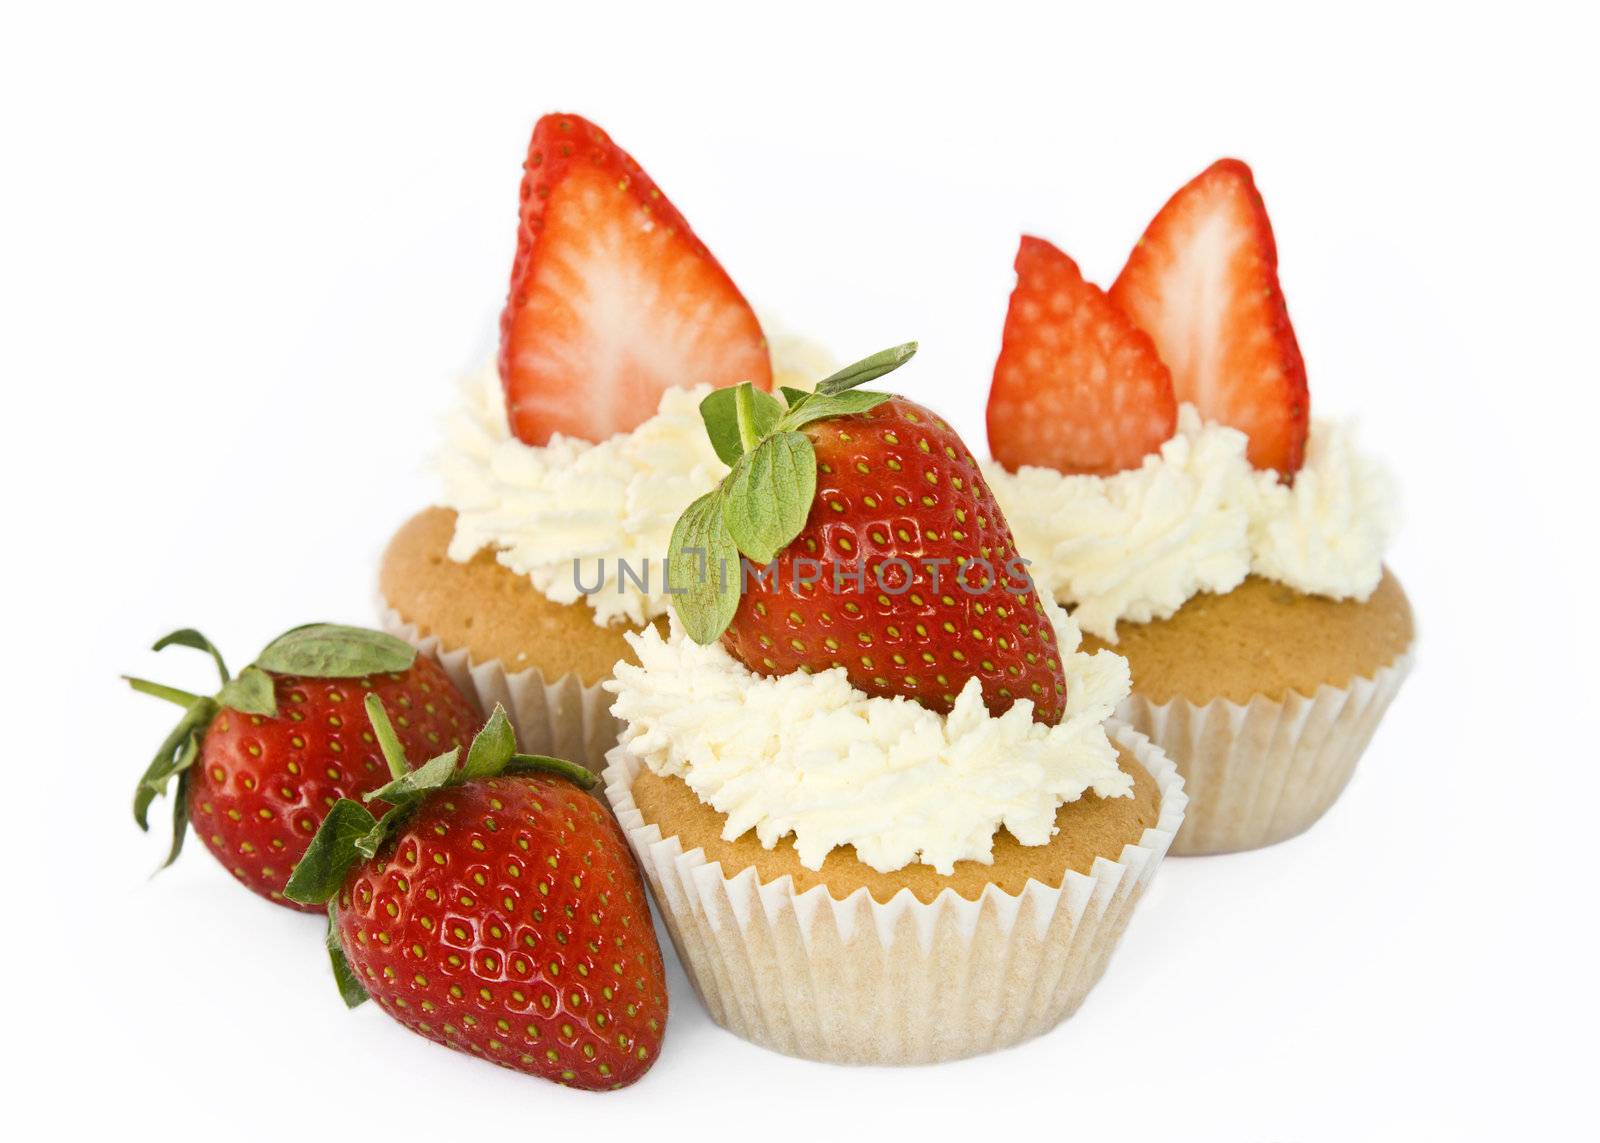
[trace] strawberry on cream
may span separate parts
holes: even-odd
[[[1116,654],[1076,652],[1081,637],[1071,618],[1058,607],[1048,606],[1066,675],[1067,705],[1059,724],[1048,727],[1032,720],[1032,702],[1022,700],[998,717],[986,709],[977,678],[969,679],[948,716],[905,698],[871,697],[851,686],[842,668],[769,676],[753,673],[716,642],[699,646],[676,625],[665,639],[653,627],[627,636],[640,665],[621,663],[606,687],[618,697],[611,711],[625,724],[620,744],[658,775],[680,777],[704,803],[728,816],[723,836],[730,841],[751,830],[768,849],[791,833],[802,864],[817,870],[832,849],[852,844],[860,860],[883,873],[921,862],[948,876],[957,861],[991,862],[994,835],[1004,827],[1026,846],[1044,845],[1052,838],[1058,806],[1092,792],[1102,797],[1127,796],[1133,786],[1106,734],[1105,720],[1130,691],[1127,662]]]
[[[1035,575],[1070,607],[1081,629],[1114,644],[1119,621],[1142,623],[1169,617],[1197,593],[1228,593],[1254,573],[1308,594],[1365,602],[1381,581],[1383,552],[1395,527],[1392,485],[1383,467],[1357,451],[1350,428],[1311,418],[1306,372],[1278,279],[1276,244],[1264,204],[1245,163],[1223,158],[1181,188],[1151,221],[1108,292],[1084,280],[1073,260],[1041,239],[1024,237],[1015,263],[1017,275],[989,400],[988,423],[992,460],[983,470]]]

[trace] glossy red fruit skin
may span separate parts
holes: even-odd
[[[1044,239],[1024,236],[1015,259],[1017,282],[1009,305],[987,409],[987,429],[992,457],[1011,472],[1025,465],[1048,467],[1069,474],[1108,475],[1138,466],[1172,436],[1176,427],[1176,402],[1171,378],[1148,335],[1137,328],[1111,299],[1084,278],[1074,260]]]
[[[971,452],[943,419],[920,405],[897,397],[865,413],[814,422],[803,429],[814,445],[817,462],[817,490],[804,528],[776,559],[774,583],[747,575],[745,592],[722,642],[729,652],[756,672],[773,675],[843,666],[852,685],[871,696],[908,697],[937,712],[948,713],[969,677],[979,678],[987,707],[998,715],[1022,698],[1035,701],[1034,720],[1053,726],[1060,719],[1067,689],[1053,628],[1019,558],[1011,532]],[[988,590],[968,592],[956,581],[956,559],[986,558],[994,572],[969,564],[966,583]],[[834,561],[845,567],[865,566],[864,591],[844,577],[834,584]],[[796,587],[811,567],[796,560],[821,561],[821,581]],[[887,564],[883,579],[899,592],[881,589],[875,569],[892,558],[911,565]],[[938,575],[924,562],[945,559]]]
[[[421,655],[407,671],[361,678],[273,677],[278,716],[266,717],[224,708],[208,727],[188,783],[187,808],[192,829],[206,847],[245,887],[277,904],[306,912],[321,912],[320,906],[296,904],[282,895],[283,887],[330,807],[342,797],[355,799],[386,784],[391,776],[379,750],[363,706],[367,692],[378,693],[410,758],[425,759],[456,746],[466,747],[483,720],[470,701],[457,690],[435,660]]]
[[[598,801],[567,781],[544,775],[513,775],[475,781],[431,794],[374,857],[353,869],[339,892],[336,925],[345,956],[374,1001],[393,1018],[431,1040],[510,1068],[580,1088],[602,1091],[632,1084],[655,1062],[665,1030],[668,995],[643,885],[619,827]]]

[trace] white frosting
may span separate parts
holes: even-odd
[[[1397,494],[1387,468],[1357,449],[1351,425],[1318,421],[1312,426],[1305,463],[1288,487],[1268,473],[1259,474],[1255,484],[1257,498],[1250,508],[1251,567],[1256,574],[1284,583],[1304,593],[1363,600],[1369,597],[1382,578],[1382,556],[1398,525]]]
[[[443,480],[442,503],[458,512],[449,557],[463,562],[487,546],[502,564],[527,577],[542,594],[559,603],[588,602],[599,625],[625,621],[640,626],[669,609],[658,575],[674,524],[690,501],[711,490],[727,470],[711,447],[697,407],[711,387],[667,390],[654,415],[635,429],[598,444],[557,434],[545,447],[529,447],[510,434],[498,372],[491,365],[466,382],[464,407],[450,419],[446,448],[437,463]],[[623,559],[641,576],[650,572],[649,591],[616,573]],[[577,579],[592,589],[605,572],[600,591],[580,592]]]
[[[1202,422],[1193,405],[1180,406],[1177,433],[1138,468],[1105,477],[1062,474],[1052,469],[1025,467],[1013,474],[988,461],[984,471],[1035,578],[1073,607],[1080,628],[1115,643],[1118,621],[1144,622],[1169,616],[1197,592],[1229,592],[1251,573],[1280,581],[1300,591],[1340,599],[1367,599],[1382,576],[1382,556],[1396,524],[1391,480],[1381,465],[1357,451],[1350,427],[1320,420],[1312,424],[1306,459],[1292,485],[1284,485],[1273,472],[1255,471],[1246,458],[1247,437],[1229,427]]]
[[[728,816],[723,836],[730,841],[752,829],[766,848],[792,833],[799,860],[815,870],[834,847],[851,844],[862,861],[884,873],[920,861],[947,875],[956,861],[992,862],[993,837],[1004,826],[1024,845],[1043,845],[1054,835],[1056,808],[1090,790],[1103,797],[1129,796],[1133,781],[1120,767],[1102,723],[1129,692],[1128,663],[1114,653],[1078,653],[1079,631],[1063,609],[1050,606],[1066,677],[1067,709],[1056,727],[1033,722],[1031,701],[1020,701],[999,718],[986,711],[977,679],[969,680],[949,715],[940,715],[908,699],[870,697],[850,686],[843,668],[771,677],[751,673],[718,643],[700,647],[676,629],[665,640],[654,628],[627,636],[641,664],[620,663],[606,687],[618,696],[612,712],[625,723],[620,742],[656,773],[681,777],[703,802]]]
[[[665,391],[654,415],[636,428],[600,443],[557,435],[545,447],[526,446],[510,432],[498,370],[491,364],[464,380],[462,406],[448,419],[446,444],[436,463],[444,484],[440,503],[458,513],[449,558],[464,562],[486,547],[495,551],[498,562],[527,577],[542,594],[558,603],[586,602],[599,626],[624,622],[638,627],[670,610],[662,579],[662,565],[674,524],[690,502],[712,489],[728,471],[710,444],[697,407],[710,386]],[[789,336],[773,338],[774,384],[808,388],[833,368],[828,356],[811,344]],[[623,560],[638,579],[617,574]]]

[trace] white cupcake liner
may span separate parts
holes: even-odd
[[[1159,704],[1134,693],[1118,708],[1117,716],[1166,751],[1182,773],[1189,802],[1184,824],[1170,850],[1175,855],[1217,854],[1259,848],[1293,837],[1313,825],[1340,796],[1382,717],[1411,668],[1413,656],[1409,650],[1392,664],[1341,688],[1323,684],[1311,697],[1292,692],[1281,702],[1258,695],[1245,705],[1219,698],[1201,706],[1178,697]]]
[[[445,649],[437,636],[425,636],[380,598],[381,624],[388,631],[438,659],[450,680],[474,700],[486,715],[498,703],[504,707],[517,735],[519,750],[577,761],[598,774],[604,769],[607,752],[617,745],[621,726],[609,711],[614,698],[598,684],[586,685],[573,673],[551,681],[536,666],[512,672],[499,660],[472,662],[467,648]]]
[[[620,746],[610,754],[604,776],[610,801],[644,872],[687,974],[714,1020],[736,1034],[778,1052],[832,1063],[915,1064],[960,1058],[1012,1045],[1047,1031],[1073,1013],[1103,972],[1134,908],[1183,819],[1186,798],[1175,765],[1142,735],[1113,722],[1109,731],[1155,779],[1160,794],[1158,822],[1113,860],[1097,857],[1088,875],[1070,871],[1059,888],[1031,880],[1017,896],[991,885],[973,902],[946,888],[933,903],[922,903],[907,888],[881,904],[863,887],[842,901],[833,899],[822,884],[798,894],[789,875],[762,885],[753,866],[730,878],[697,847],[685,852],[680,841],[645,823],[630,793],[643,762]]]

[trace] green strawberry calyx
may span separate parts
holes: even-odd
[[[748,382],[711,392],[699,405],[712,446],[730,470],[718,487],[691,503],[674,526],[668,551],[667,586],[674,611],[690,638],[703,645],[714,642],[730,624],[739,604],[740,557],[764,567],[800,533],[809,514],[816,487],[816,460],[813,445],[801,429],[815,421],[865,412],[891,399],[891,394],[861,390],[857,387],[894,371],[914,356],[918,344],[912,341],[871,355],[821,380],[813,392],[783,386],[782,401]]]
[[[335,679],[409,670],[417,651],[404,641],[378,631],[326,623],[297,626],[272,641],[251,664],[232,677],[218,648],[195,628],[179,629],[156,641],[151,649],[158,652],[171,645],[199,650],[211,656],[222,682],[214,695],[200,695],[137,677],[123,676],[134,690],[180,705],[185,712],[163,742],[137,784],[133,802],[134,819],[142,830],[148,830],[148,811],[156,796],[165,796],[174,777],[179,785],[173,800],[172,842],[163,869],[179,857],[187,830],[187,793],[190,769],[198,758],[205,731],[222,709],[275,718],[277,710],[272,674]]]
[[[340,947],[336,936],[337,895],[353,867],[374,857],[382,845],[431,793],[477,780],[508,774],[549,773],[590,790],[598,779],[577,763],[547,756],[520,753],[503,707],[499,704],[467,749],[464,759],[458,746],[412,768],[378,695],[366,695],[365,709],[393,779],[386,786],[364,795],[361,802],[342,798],[332,806],[284,888],[285,897],[302,904],[328,904],[329,919],[326,943],[337,984],[346,1004],[354,1008],[368,997]],[[385,802],[391,807],[380,818],[374,815],[363,802]]]

